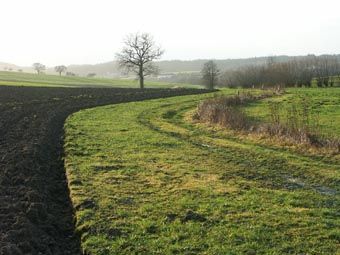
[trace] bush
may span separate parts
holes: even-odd
[[[248,129],[252,126],[252,122],[246,115],[243,110],[241,106],[256,100],[267,97],[272,96],[274,92],[264,93],[260,95],[256,95],[249,93],[239,93],[235,96],[221,97],[214,98],[204,101],[198,105],[197,111],[194,117],[195,118],[204,122],[219,124],[226,127],[239,130],[244,130]]]

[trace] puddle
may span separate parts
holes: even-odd
[[[333,196],[337,194],[337,192],[336,190],[325,186],[319,185],[310,185],[302,180],[298,178],[288,177],[286,177],[287,182],[288,182],[286,186],[289,189],[303,189],[301,188],[311,189],[316,192],[323,195],[329,195]]]

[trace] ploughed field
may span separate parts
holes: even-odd
[[[190,89],[185,90],[157,89],[144,90],[112,88],[108,89],[72,88],[51,88],[0,86],[0,254],[8,255],[21,254],[80,254],[79,236],[74,231],[74,218],[72,206],[70,202],[67,182],[65,176],[63,156],[63,128],[64,122],[68,115],[81,109],[102,105],[181,95],[201,93],[205,91]]]
[[[258,137],[195,121],[193,117],[200,101],[213,96],[212,93],[128,103],[83,110],[70,116],[65,125],[65,166],[69,182],[70,192],[77,220],[76,229],[80,236],[82,250],[88,254],[222,254],[339,254],[340,225],[339,210],[340,156],[314,148],[304,148],[266,137]],[[270,121],[269,113],[266,107],[270,100],[279,101],[286,105],[305,94],[309,97],[313,116],[321,113],[321,133],[327,135],[332,130],[332,136],[340,137],[338,125],[340,120],[340,89],[291,89],[284,95],[258,101],[245,106],[244,111],[258,121]],[[235,95],[237,90],[223,90],[218,95]]]

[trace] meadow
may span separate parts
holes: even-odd
[[[265,122],[270,121],[270,113],[268,105],[272,102],[277,102],[281,109],[285,109],[290,105],[299,103],[304,100],[312,116],[314,116],[320,127],[320,133],[329,137],[336,136],[340,136],[340,88],[312,88],[308,89],[300,88],[289,88],[283,96],[274,98],[268,98],[252,104],[248,105],[245,109],[248,115],[252,116],[260,121]]]
[[[71,196],[76,215],[76,230],[81,237],[81,245],[84,252],[90,254],[286,254],[337,254],[339,250],[339,206],[340,156],[332,154],[318,154],[317,150],[301,151],[291,146],[283,146],[267,139],[256,139],[219,127],[195,122],[192,117],[199,102],[212,96],[237,94],[237,90],[227,89],[213,94],[195,95],[128,103],[83,110],[70,116],[65,123],[65,164]],[[266,105],[271,100],[279,100],[285,105],[303,95],[310,97],[315,114],[320,115],[322,123],[321,130],[322,134],[340,137],[339,123],[340,119],[339,89],[290,89],[283,96],[265,99],[246,106],[246,113],[262,121],[270,121]]]
[[[19,86],[57,87],[114,87],[135,88],[139,88],[138,80],[117,79],[99,78],[93,77],[93,78],[74,76],[62,76],[56,75],[38,74],[15,72],[10,72],[0,71],[0,85]],[[163,82],[158,82],[146,81],[146,88],[172,88],[176,87],[195,88],[202,88],[198,85],[184,84],[169,83]]]

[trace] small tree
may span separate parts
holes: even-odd
[[[66,66],[62,65],[58,66],[57,66],[54,68],[57,73],[59,73],[60,77],[62,73],[65,72],[66,72],[67,68]]]
[[[76,74],[72,72],[66,72],[66,76],[76,76]]]
[[[203,67],[201,71],[202,77],[204,83],[208,89],[214,89],[217,83],[219,74],[220,74],[220,70],[218,69],[216,64],[214,61],[210,60],[211,61],[206,62]]]
[[[96,73],[89,73],[88,72],[87,77],[92,78],[96,76]]]
[[[152,62],[152,61],[160,58],[164,52],[160,47],[156,45],[151,35],[146,33],[140,34],[132,34],[127,37],[124,42],[124,47],[121,52],[116,54],[116,58],[118,62],[120,68],[124,68],[129,72],[134,72],[138,76],[141,89],[144,89],[144,80],[145,76],[158,73],[158,68]]]
[[[45,65],[44,65],[40,63],[34,63],[33,65],[33,69],[39,74],[46,69]]]

